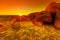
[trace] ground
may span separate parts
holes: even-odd
[[[6,25],[1,27],[1,24],[0,27],[1,28],[3,29],[0,29],[0,40],[60,40],[60,30],[58,30],[51,25],[44,25],[38,26],[34,25],[30,20],[30,22],[26,21],[20,22],[22,21],[19,22],[17,21],[12,24]],[[3,20],[4,18],[1,20],[0,21],[2,22],[6,24],[6,23],[8,20],[7,19]],[[1,18],[0,17],[0,19],[1,19]],[[10,20],[10,19],[9,18],[9,20]]]
[[[33,22],[22,22],[21,26],[20,24],[21,29],[20,27],[21,31],[20,29],[21,32],[19,33],[20,35],[20,40],[60,40],[60,30],[58,30],[51,25],[36,26],[31,23]]]

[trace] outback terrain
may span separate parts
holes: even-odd
[[[37,12],[31,13],[28,15],[21,15],[23,16],[15,15],[0,15],[0,40],[60,40],[60,3],[56,3],[54,2],[50,4],[49,4],[45,10],[41,12]]]

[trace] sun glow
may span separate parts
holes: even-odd
[[[19,14],[19,16],[22,16],[24,14]]]

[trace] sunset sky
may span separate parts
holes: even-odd
[[[43,11],[49,3],[54,2],[60,2],[60,0],[0,0],[0,15],[26,15],[33,12]]]

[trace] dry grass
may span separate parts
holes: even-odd
[[[37,26],[36,27],[33,23],[32,25],[32,22],[16,22],[10,25],[7,25],[5,29],[1,31],[0,32],[0,40],[60,40],[60,30],[55,29],[53,26],[49,25]],[[14,27],[15,27],[15,28],[14,29]]]
[[[55,29],[52,25],[48,25],[38,26],[33,25],[31,22],[21,22],[23,23],[19,25],[21,26],[19,33],[20,40],[60,40],[60,30]]]

